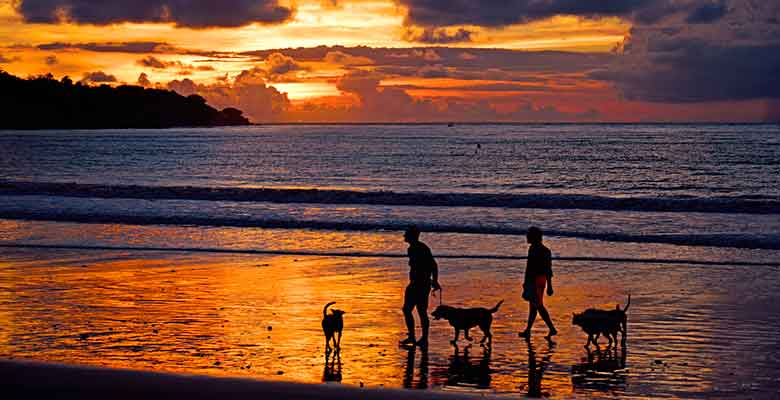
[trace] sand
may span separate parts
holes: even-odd
[[[541,338],[547,330],[538,322],[530,344],[516,337],[526,318],[526,305],[519,299],[523,264],[512,260],[442,259],[440,264],[445,304],[492,307],[498,300],[505,299],[493,323],[494,344],[491,351],[461,339],[456,348],[448,344],[454,331],[445,321],[433,321],[429,352],[407,351],[396,344],[405,332],[400,307],[408,270],[403,259],[316,256],[228,255],[196,253],[22,249],[3,249],[0,259],[0,358],[221,377],[236,377],[311,384],[319,391],[332,386],[373,389],[418,389],[426,393],[456,392],[471,395],[546,395],[557,398],[637,398],[660,397],[697,398],[777,398],[780,394],[780,312],[780,269],[768,266],[706,265],[561,261],[554,263],[556,295],[545,300],[560,333],[552,344]],[[342,250],[334,247],[350,244],[374,252],[402,252],[402,244],[395,233],[333,233],[309,231],[189,230],[182,228],[154,228],[174,242],[178,237],[193,241],[208,236],[211,247],[247,241],[265,248],[281,243],[292,248]],[[628,292],[632,297],[627,348],[612,352],[584,350],[585,335],[571,324],[571,313],[590,307],[614,308],[616,303],[624,304]],[[555,254],[728,260],[738,253],[672,246],[645,246],[548,238]],[[480,253],[523,252],[516,238],[458,235],[427,235],[436,253],[451,253],[470,246]],[[331,301],[347,312],[340,359],[326,358],[320,323],[323,304]],[[57,233],[61,237],[79,237],[80,232],[91,229],[127,240],[147,236],[151,228],[73,225],[72,231]],[[739,260],[756,253],[740,253]],[[440,302],[432,297],[431,308]],[[478,329],[471,334],[480,340]]]
[[[436,392],[415,392],[387,389],[363,389],[347,386],[336,386],[278,382],[255,379],[218,377],[90,367],[47,363],[0,360],[0,385],[6,393],[14,393],[18,396],[26,398],[89,399],[185,399],[189,400],[222,398],[239,399],[282,399],[295,400],[299,399],[342,400],[357,399],[374,400],[403,399],[450,400],[484,398],[488,397]]]

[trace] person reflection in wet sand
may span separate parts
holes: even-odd
[[[542,232],[540,228],[536,227],[530,227],[527,233],[527,241],[530,245],[528,250],[527,263],[524,279],[523,288],[523,298],[529,302],[529,312],[527,325],[524,331],[518,333],[518,336],[530,340],[532,327],[536,318],[538,312],[546,324],[549,330],[547,337],[548,339],[558,333],[554,326],[547,310],[543,303],[543,299],[546,285],[548,296],[553,296],[551,258],[551,252],[542,242]]]
[[[481,358],[477,360],[470,358],[470,353],[471,345],[465,346],[461,356],[457,345],[453,345],[454,353],[451,358],[449,367],[447,371],[446,384],[449,386],[475,386],[480,389],[486,389],[490,388],[491,380],[491,371],[490,367],[491,357],[491,348],[487,346],[483,347],[483,353]]]
[[[605,350],[587,351],[587,361],[572,366],[572,384],[575,389],[579,389],[605,391],[614,391],[617,387],[625,386],[626,382],[626,376],[625,372],[626,364],[626,347],[621,345],[619,351],[617,345]]]
[[[340,350],[335,352],[325,352],[325,364],[323,374],[323,382],[341,382],[342,378],[342,365],[340,355]]]
[[[547,366],[551,359],[555,345],[556,343],[547,338],[548,350],[541,358],[537,360],[537,355],[530,340],[527,341],[528,351],[528,380],[527,395],[530,397],[548,397],[550,393],[544,393],[542,390],[543,375]]]
[[[405,368],[402,386],[407,389],[428,389],[428,351],[426,347],[421,348],[421,355],[419,369],[419,379],[415,384],[414,379],[414,370],[415,363],[416,347],[412,346],[407,348],[408,353]]]
[[[409,244],[408,253],[410,270],[409,275],[410,282],[405,291],[404,297],[403,312],[408,332],[408,337],[399,343],[404,346],[415,345],[425,348],[428,344],[429,320],[427,312],[429,297],[431,289],[440,291],[441,287],[438,282],[438,267],[429,247],[419,240],[420,230],[415,226],[411,226],[404,232],[404,240]],[[418,341],[415,340],[415,323],[412,311],[416,307],[422,330],[422,335]]]

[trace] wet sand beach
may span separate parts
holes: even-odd
[[[206,399],[230,397],[235,399],[252,398],[315,399],[363,399],[378,400],[404,398],[408,399],[445,400],[464,400],[491,397],[441,392],[403,392],[398,389],[368,389],[337,385],[320,385],[270,381],[257,379],[217,377],[202,375],[180,374],[80,366],[23,361],[0,360],[0,385],[8,391],[34,398],[53,397],[60,399],[103,399],[107,397],[115,399]]]
[[[439,263],[445,303],[465,307],[490,307],[505,299],[494,320],[492,351],[461,339],[456,348],[448,344],[454,332],[446,321],[432,321],[429,351],[399,349],[397,341],[405,336],[401,306],[408,269],[404,258],[236,254],[153,251],[3,248],[0,258],[0,357],[15,360],[35,360],[115,368],[257,378],[306,383],[338,382],[351,387],[421,389],[472,394],[529,395],[559,398],[582,397],[775,398],[780,395],[780,315],[776,312],[780,294],[780,269],[770,264],[778,255],[767,251],[764,266],[729,265],[750,253],[755,260],[761,251],[610,243],[550,237],[545,240],[558,258],[571,254],[660,259],[709,259],[719,265],[554,260],[555,295],[544,300],[560,333],[551,343],[542,338],[547,331],[539,319],[529,344],[516,336],[524,326],[528,305],[519,298],[524,260],[441,258]],[[34,243],[36,232],[68,237],[115,237],[143,249],[150,237],[167,238],[157,245],[174,247],[179,242],[236,248],[246,241],[263,248],[369,252],[404,255],[404,246],[398,232],[350,233],[280,230],[201,229],[41,223],[22,223],[21,227],[5,222],[6,241],[25,239]],[[586,334],[571,324],[571,315],[589,307],[614,308],[616,303],[625,304],[627,294],[632,296],[626,348],[613,351],[585,351]],[[435,253],[523,254],[527,246],[516,237],[422,234]],[[320,322],[324,304],[331,301],[347,312],[340,358],[326,357]],[[431,298],[431,311],[440,298]],[[482,339],[477,328],[471,336]]]

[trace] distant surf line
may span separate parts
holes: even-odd
[[[581,194],[486,193],[464,192],[405,192],[374,190],[353,190],[318,188],[274,188],[164,186],[117,185],[47,182],[9,181],[0,180],[0,195],[14,196],[35,195],[110,199],[183,200],[251,202],[290,204],[306,203],[311,204],[335,204],[434,207],[473,207],[527,209],[568,209],[645,212],[706,213],[780,214],[780,199],[774,197],[756,196],[710,197],[613,197],[601,195]]]
[[[521,236],[526,234],[526,227],[470,225],[466,224],[431,224],[421,221],[367,222],[315,220],[300,220],[292,218],[255,218],[161,215],[141,215],[65,212],[55,210],[39,211],[8,211],[0,210],[0,219],[34,221],[66,222],[92,224],[116,224],[146,226],[150,225],[173,226],[222,227],[272,229],[305,229],[335,231],[374,232],[403,231],[409,224],[415,224],[424,232],[443,233]],[[734,234],[631,234],[616,232],[594,232],[545,229],[546,235],[587,240],[595,240],[620,243],[652,243],[685,246],[733,248],[771,250],[780,250],[780,235],[763,236]]]
[[[388,253],[346,252],[291,250],[241,249],[193,247],[150,247],[128,246],[79,245],[57,244],[40,244],[12,243],[0,243],[0,248],[13,248],[59,250],[112,251],[167,252],[203,253],[226,254],[264,255],[337,257],[350,258],[408,258],[406,254]],[[677,264],[711,266],[745,266],[780,267],[780,262],[713,261],[707,260],[639,258],[615,257],[593,257],[559,256],[552,259],[560,261],[584,261],[618,263],[667,264]],[[476,259],[499,260],[526,260],[527,256],[511,255],[481,254],[437,254],[435,258],[444,259]]]

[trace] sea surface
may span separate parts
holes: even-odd
[[[735,397],[775,398],[780,395],[780,312],[780,125],[543,125],[391,125],[263,126],[203,129],[67,131],[0,131],[0,357],[42,359],[52,361],[313,382],[331,381],[319,326],[322,305],[332,300],[347,311],[341,384],[563,397]],[[440,260],[445,304],[489,307],[505,299],[494,326],[495,344],[491,350],[463,341],[456,350],[448,344],[451,329],[442,321],[434,321],[429,355],[397,348],[404,329],[399,309],[407,268],[400,231],[412,223],[421,226],[424,240]],[[541,226],[555,258],[556,292],[548,304],[561,333],[554,344],[542,339],[545,329],[539,320],[537,336],[529,345],[516,337],[528,312],[518,294],[527,250],[523,234],[529,225]],[[584,350],[585,335],[571,324],[571,313],[590,307],[611,308],[626,301],[632,295],[627,347],[608,352]]]

